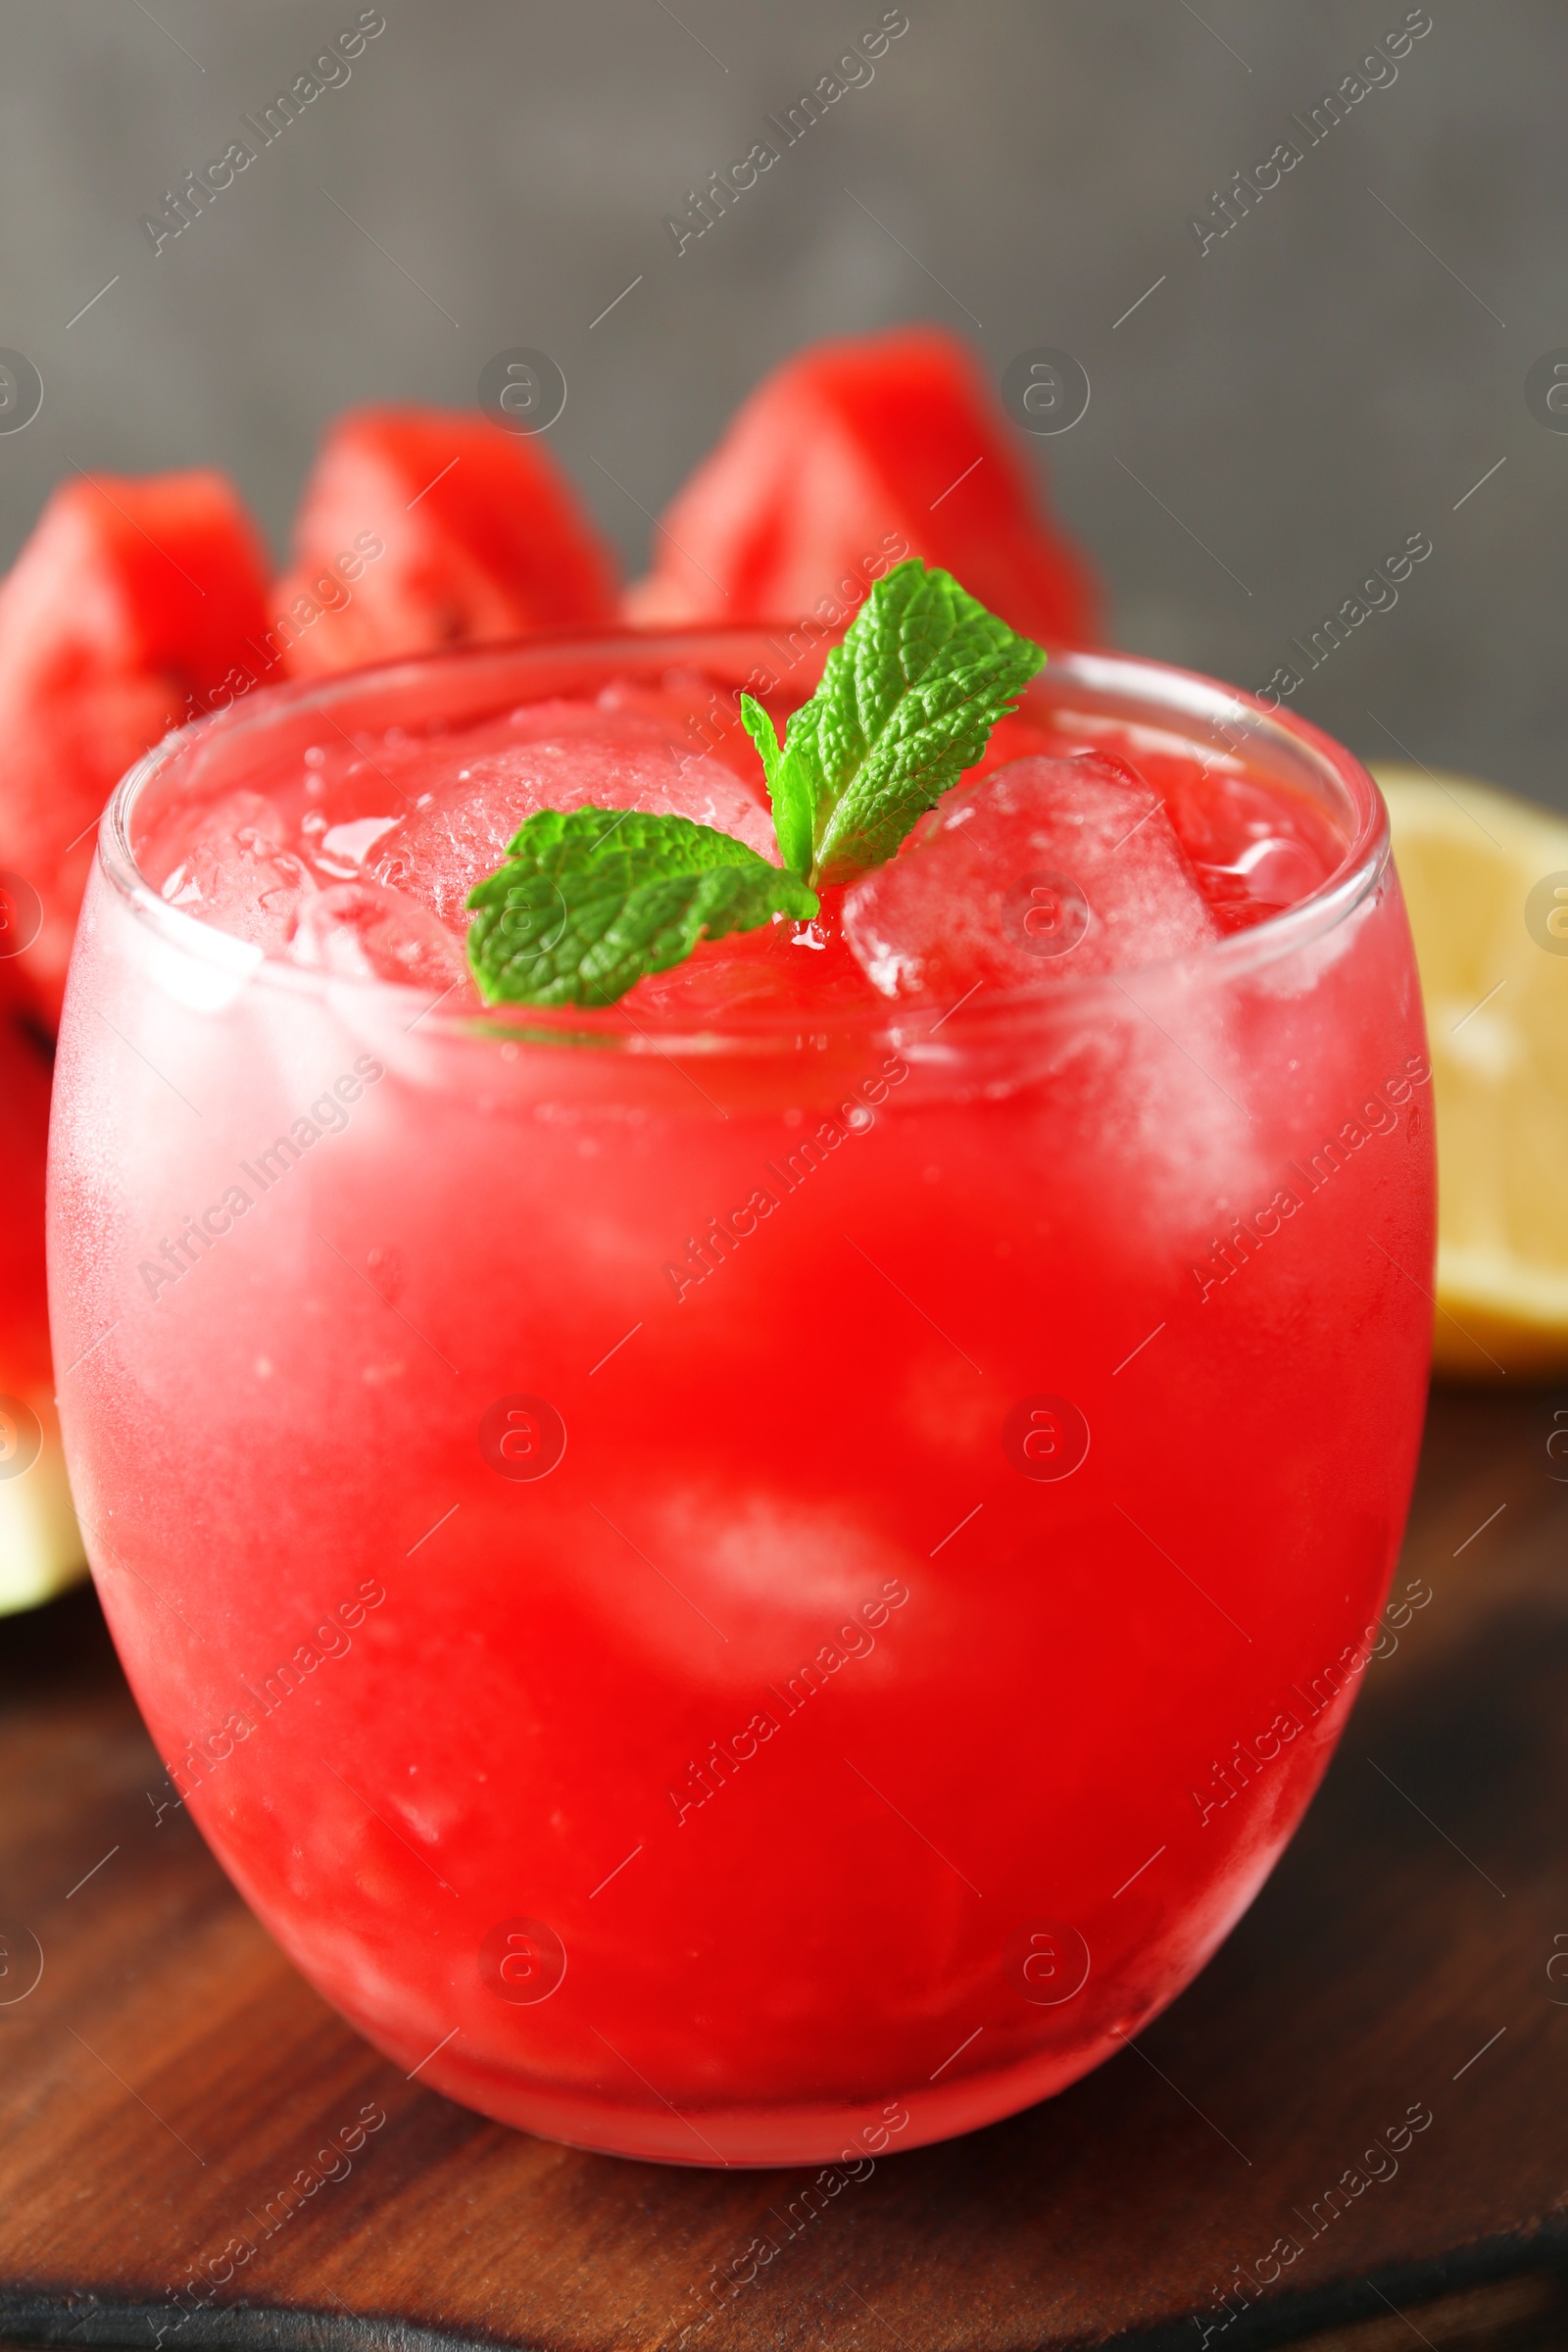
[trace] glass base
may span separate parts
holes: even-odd
[[[591,2152],[629,2159],[709,2168],[767,2168],[817,2165],[834,2169],[822,2182],[828,2196],[868,2176],[873,2160],[970,2132],[1024,2110],[1065,2088],[1121,2048],[1124,2035],[1111,2029],[1065,2051],[1040,2053],[1007,2067],[965,2076],[950,2084],[899,2086],[861,2100],[679,2108],[671,2104],[624,2103],[593,2093],[551,2085],[465,2057],[460,2038],[417,2069],[420,2084],[512,2128]],[[357,2030],[406,2071],[422,2055],[348,2013]]]

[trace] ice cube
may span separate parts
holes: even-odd
[[[477,1006],[463,950],[450,931],[423,906],[396,891],[367,880],[337,883],[302,903],[286,949],[291,961],[341,978],[374,978],[416,987],[460,1004],[459,990],[468,992],[463,1003]]]
[[[502,717],[486,719],[446,738],[404,738],[376,754],[383,770],[416,798],[452,780],[475,761],[522,744],[589,742],[595,746],[646,751],[678,766],[709,751],[716,722],[694,696],[677,696],[662,687],[611,680],[592,701],[557,697],[517,706]],[[760,761],[730,703],[723,712],[744,753],[738,770],[751,784],[750,798],[759,805],[765,801]],[[712,706],[717,699],[710,682],[706,703]]]
[[[317,862],[342,880],[355,880],[375,846],[400,820],[398,816],[372,814],[325,825],[320,830],[316,855]]]
[[[1267,786],[1216,760],[1150,760],[1151,780],[1161,793],[1178,837],[1192,861],[1198,881],[1223,931],[1248,928],[1322,887],[1342,860],[1348,846],[1325,811],[1286,782],[1272,779]]]
[[[143,853],[144,867],[168,903],[272,954],[284,947],[301,906],[318,889],[317,881],[289,844],[293,827],[278,807],[254,791],[240,789],[211,803],[174,811]]]
[[[372,875],[423,903],[461,936],[468,891],[502,864],[510,840],[525,818],[543,808],[571,809],[585,805],[680,814],[733,835],[777,863],[771,819],[728,767],[706,756],[680,753],[668,742],[649,738],[645,721],[610,729],[601,713],[584,714],[597,725],[578,727],[574,710],[571,724],[559,723],[529,740],[453,760],[449,749],[443,773],[415,809],[382,839],[369,862]]]
[[[1128,766],[1091,756],[1023,758],[950,795],[893,860],[862,878],[846,895],[843,919],[852,948],[884,996],[953,1004],[981,984],[1000,990],[1045,989],[1067,977],[1133,968],[1187,955],[1219,937],[1219,929],[1158,797]]]

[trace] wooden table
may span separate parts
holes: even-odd
[[[695,2351],[1024,2352],[1108,2341],[1235,2352],[1335,2329],[1323,2346],[1568,2344],[1568,1463],[1547,1449],[1562,1393],[1436,1396],[1412,1529],[1395,1592],[1422,1579],[1432,1593],[1372,1665],[1335,1765],[1285,1862],[1207,1972],[1135,2047],[1055,2101],[962,2140],[888,2160],[835,2197],[751,2283],[715,2300],[711,2286],[769,2214],[787,2216],[804,2176],[685,2172],[597,2158],[508,2132],[407,2082],[320,2004],[243,1909],[183,1814],[154,1814],[161,1778],[89,1594],[0,1628],[0,1911],[10,1922],[0,2008],[0,2335],[29,2344],[322,2347],[419,2346],[439,2336],[588,2352],[642,2346]],[[266,2212],[332,2132],[367,2105],[385,2117],[351,2163],[264,2237]],[[1413,2103],[1433,2114],[1386,2177],[1327,2208],[1324,2194]],[[1302,2250],[1222,2328],[1216,2297],[1284,2236]],[[257,2247],[225,2282],[194,2290],[199,2265],[223,2270],[231,2238]]]

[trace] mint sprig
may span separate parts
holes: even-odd
[[[756,928],[777,912],[807,920],[819,910],[816,896],[797,875],[781,870],[736,838],[681,816],[583,807],[569,811],[543,809],[526,820],[509,844],[507,863],[472,889],[466,905],[475,911],[466,942],[470,968],[485,1001],[600,1006],[614,1003],[643,977],[686,959],[701,939]]]
[[[740,715],[762,760],[783,870],[730,835],[678,815],[590,808],[540,811],[525,821],[509,846],[507,863],[469,892],[468,964],[487,1003],[603,1005],[615,1002],[643,977],[683,960],[703,938],[755,929],[777,914],[808,920],[819,911],[814,885],[837,885],[891,858],[920,816],[979,759],[994,727],[1045,662],[1045,651],[987,611],[950,574],[911,558],[877,582],[845,638],[829,655],[816,693],[791,716],[782,744],[767,712],[747,693],[740,697]]]
[[[819,687],[790,719],[781,749],[766,713],[748,696],[742,698],[742,717],[762,755],[780,844],[787,862],[814,883],[837,884],[890,858],[919,817],[979,759],[992,730],[1046,662],[1045,651],[990,612],[950,574],[909,559],[879,581],[841,644],[829,654]]]
[[[814,830],[818,788],[817,773],[798,743],[781,747],[771,716],[750,694],[740,696],[740,715],[761,758],[780,853],[787,867],[803,876],[809,876],[815,858]]]

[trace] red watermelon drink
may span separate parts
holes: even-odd
[[[407,2074],[498,2119],[598,2149],[697,2164],[858,2163],[1007,2115],[1096,2066],[1182,1989],[1250,1900],[1303,1812],[1353,1698],[1399,1541],[1422,1412],[1434,1219],[1430,1093],[1412,956],[1377,794],[1351,758],[1286,713],[1157,664],[1096,654],[1055,659],[984,741],[947,736],[947,779],[909,799],[907,759],[947,723],[930,677],[817,723],[846,676],[759,630],[475,650],[277,691],[173,738],[116,796],[86,906],[61,1042],[52,1204],[53,1319],[72,1474],[105,1608],[172,1783],[256,1912],[312,1982]]]

